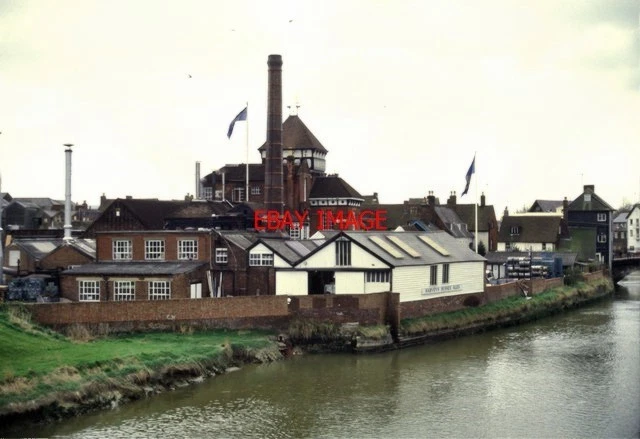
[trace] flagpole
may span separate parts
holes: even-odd
[[[246,189],[245,187],[246,193],[245,199],[248,203],[249,199],[249,129],[248,106],[248,101],[246,104],[246,127]]]
[[[477,194],[478,182],[478,178],[476,175],[475,184],[475,203],[474,201],[475,207],[475,249],[476,255],[478,252],[478,233],[479,235],[478,226],[478,198]],[[475,161],[477,152],[474,152],[474,173],[476,168]]]

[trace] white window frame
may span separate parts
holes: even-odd
[[[78,300],[81,302],[100,302],[100,280],[78,280]]]
[[[600,243],[606,243],[607,241],[607,235],[602,233],[597,236],[597,242]]]
[[[178,260],[198,260],[198,239],[182,239],[178,241]]]
[[[271,253],[249,253],[249,266],[274,266],[274,255]]]
[[[605,213],[597,213],[597,221],[600,222],[606,222],[607,220],[607,214]]]
[[[171,300],[171,282],[167,280],[152,280],[148,282],[148,296],[149,300]]]
[[[242,202],[246,200],[245,197],[245,188],[243,187],[235,187],[232,192],[232,201],[235,202]]]
[[[228,248],[224,247],[220,247],[222,248],[216,248],[215,251],[215,263],[221,265],[228,264]]]
[[[135,301],[135,281],[131,280],[120,280],[118,281],[113,281],[114,301]]]
[[[251,189],[251,195],[260,195],[261,193],[261,187],[259,186],[252,186]]]
[[[519,235],[519,226],[511,226],[510,230],[510,234],[513,235]]]
[[[129,239],[113,239],[112,244],[112,258],[117,261],[119,260],[128,261],[132,260],[132,241]]]
[[[335,258],[336,266],[351,266],[351,241],[344,239],[339,239],[335,241]]]
[[[213,195],[213,188],[211,187],[202,187],[201,190],[201,199],[210,200],[212,199]]]
[[[162,239],[146,239],[145,242],[145,260],[165,260],[165,241]]]
[[[450,264],[443,264],[442,277],[442,284],[447,284],[449,283],[450,269]]]
[[[295,240],[301,239],[301,228],[299,223],[297,222],[293,222],[291,226],[289,228],[289,235],[291,239],[297,239]]]
[[[366,272],[365,282],[370,283],[390,283],[390,270],[376,270],[374,271],[370,271]]]

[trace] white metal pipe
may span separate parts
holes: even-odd
[[[71,231],[72,227],[71,222],[71,175],[72,153],[72,148],[73,144],[64,144],[65,148],[66,146],[65,153],[65,196],[64,229],[64,240],[72,240]]]

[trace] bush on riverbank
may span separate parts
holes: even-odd
[[[403,319],[400,323],[399,332],[400,336],[413,336],[447,330],[453,330],[471,327],[475,325],[490,324],[497,321],[513,318],[519,318],[526,315],[533,316],[550,313],[556,310],[573,306],[579,302],[600,296],[607,292],[613,292],[613,285],[610,279],[604,278],[588,284],[583,282],[578,282],[573,285],[554,288],[533,296],[529,299],[522,297],[512,297],[478,307],[469,308],[452,312],[437,314],[411,319]]]
[[[31,323],[28,314],[19,307],[2,305],[0,309],[0,420],[4,415],[35,412],[41,416],[58,416],[53,413],[86,409],[124,399],[136,399],[174,385],[176,381],[222,373],[229,367],[251,362],[264,362],[282,358],[272,333],[260,331],[233,331],[223,330],[196,332],[188,334],[170,333],[146,333],[125,335],[79,342]]]

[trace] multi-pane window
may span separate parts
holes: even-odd
[[[165,256],[165,241],[156,239],[150,239],[145,241],[145,260],[164,260]]]
[[[228,249],[226,248],[216,248],[215,253],[215,263],[218,264],[227,264],[228,262]]]
[[[442,279],[442,283],[445,284],[449,283],[449,271],[450,265],[448,264],[443,264]]]
[[[132,244],[131,240],[115,239],[113,242],[113,260],[132,260]]]
[[[390,271],[386,270],[378,270],[376,271],[372,271],[366,272],[366,282],[371,283],[390,283]]]
[[[605,243],[607,242],[607,238],[606,234],[599,234],[597,238],[597,242],[600,243]]]
[[[240,202],[245,201],[245,189],[242,187],[238,187],[233,189],[232,197],[233,197],[232,201],[235,202]]]
[[[516,235],[519,234],[519,227],[517,226],[511,226],[510,232],[512,235]]]
[[[198,259],[198,244],[197,240],[193,239],[178,240],[178,260],[193,260]]]
[[[250,253],[249,258],[249,266],[274,266],[274,258],[273,254],[269,253]]]
[[[437,281],[438,267],[436,266],[431,266],[430,269],[430,285],[437,285]]]
[[[260,186],[252,186],[251,189],[251,195],[260,195],[261,191],[261,190]]]
[[[79,280],[79,301],[100,301],[100,281],[96,280]]]
[[[289,227],[289,234],[292,239],[300,239],[301,237],[300,228],[300,224],[296,222]]]
[[[149,300],[167,300],[171,298],[171,286],[169,281],[149,281],[148,288]]]
[[[206,200],[210,200],[212,199],[213,189],[210,187],[202,187],[201,190],[201,198]]]
[[[597,221],[601,222],[605,222],[607,220],[607,216],[606,213],[598,213],[597,216]]]
[[[114,291],[114,301],[131,301],[135,300],[135,281],[114,281],[113,285]]]
[[[351,266],[351,242],[347,240],[337,240],[335,243],[336,266]]]

